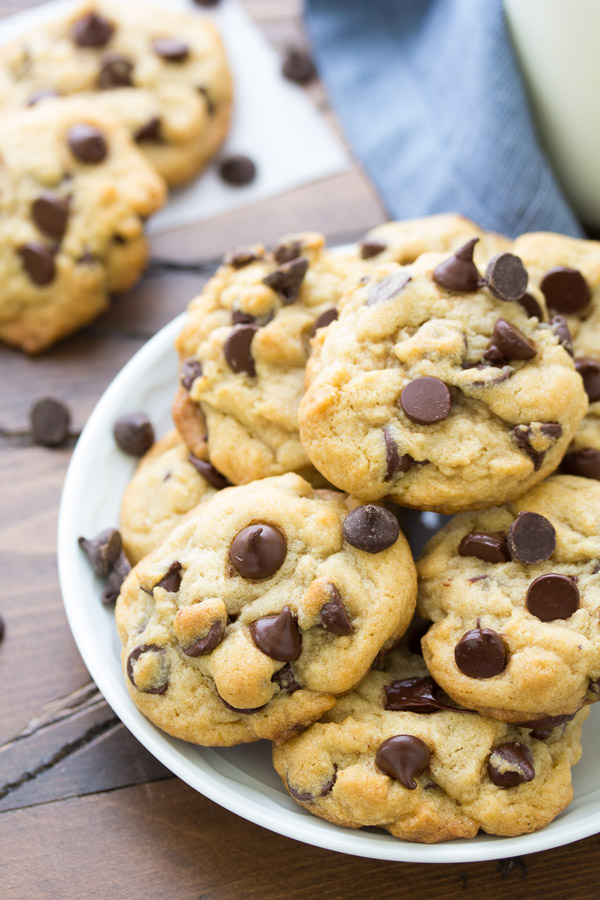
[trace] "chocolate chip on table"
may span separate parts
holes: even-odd
[[[191,451],[188,455],[188,460],[194,467],[205,479],[209,484],[218,490],[222,489],[231,485],[231,482],[208,461],[198,458]]]
[[[528,274],[520,258],[512,253],[500,253],[493,257],[486,266],[485,279],[487,287],[494,296],[503,301],[520,301],[526,292],[528,281]]]
[[[82,17],[75,22],[72,28],[72,35],[76,44],[83,47],[87,47],[98,48],[106,45],[114,33],[114,25],[102,16],[92,12]]]
[[[152,46],[155,53],[162,58],[170,62],[182,62],[186,60],[189,54],[189,45],[185,42],[181,40],[172,38],[159,38],[152,41]]]
[[[528,611],[542,621],[546,622],[570,618],[579,607],[580,603],[580,595],[576,583],[570,578],[564,575],[553,573],[540,576],[533,581],[528,588],[526,604]]]
[[[69,216],[69,198],[57,195],[50,192],[43,192],[32,204],[31,211],[33,220],[38,228],[45,234],[55,238],[62,238],[65,232]]]
[[[68,144],[71,151],[76,158],[82,162],[89,164],[97,164],[101,162],[106,158],[108,151],[107,143],[103,134],[99,129],[84,123],[80,123],[72,126],[68,132]]]
[[[196,640],[190,645],[181,648],[183,653],[192,658],[207,654],[211,652],[222,642],[225,632],[225,627],[221,621],[213,623],[206,635]]]
[[[180,561],[173,561],[169,566],[166,573],[162,577],[154,586],[152,590],[159,587],[170,593],[177,593],[180,589],[182,577],[181,572],[182,567]]]
[[[583,379],[584,387],[590,402],[594,402],[600,399],[600,359],[596,359],[587,357],[580,357],[575,359],[575,367],[577,371]]]
[[[550,558],[556,546],[556,532],[551,522],[542,515],[532,512],[520,512],[512,523],[507,534],[507,542],[512,558],[527,564],[536,564]]]
[[[447,290],[462,293],[475,291],[482,286],[483,281],[473,259],[474,247],[480,238],[473,238],[456,251],[451,256],[436,267],[433,272],[433,279],[438,285]]]
[[[231,544],[229,555],[230,560],[237,572],[246,579],[261,580],[271,577],[282,565],[287,555],[287,542],[285,537],[279,529],[264,523],[257,523],[244,528],[236,534]]]
[[[29,414],[32,437],[34,443],[44,446],[51,447],[59,446],[65,442],[68,437],[71,417],[70,412],[66,405],[59,400],[49,397],[38,399],[31,407]]]
[[[336,308],[331,308],[324,311],[316,320],[313,327],[313,333],[322,328],[326,327],[338,318],[338,312]]]
[[[115,53],[107,53],[102,58],[100,62],[100,71],[97,80],[97,86],[101,89],[111,89],[121,87],[128,87],[133,85],[132,76],[133,68],[133,63],[126,57],[121,54]]]
[[[105,585],[101,595],[101,601],[105,604],[109,604],[114,603],[119,595],[122,584],[131,569],[131,565],[123,552],[121,552],[110,571]]]
[[[540,287],[545,297],[548,307],[557,312],[568,315],[577,313],[584,309],[590,301],[590,291],[587,283],[580,270],[562,266],[557,266],[549,270],[542,279]]]
[[[190,357],[183,362],[179,374],[180,382],[184,388],[188,391],[190,390],[195,380],[203,375],[201,362],[194,357]]]
[[[54,280],[56,272],[56,267],[54,254],[50,248],[36,242],[30,242],[18,247],[18,253],[21,258],[24,267],[31,280],[38,286],[46,286]]]
[[[302,85],[307,84],[316,78],[316,71],[313,60],[308,52],[302,48],[294,47],[288,47],[282,66],[282,74],[289,80]]]
[[[499,787],[510,788],[534,780],[535,772],[533,757],[530,750],[520,742],[509,742],[493,748],[487,764],[487,773],[491,781]]]
[[[500,563],[509,562],[511,559],[505,534],[502,532],[488,533],[478,532],[473,532],[464,536],[459,545],[458,554],[463,557],[474,557],[492,563]]]
[[[378,255],[387,249],[387,245],[376,241],[364,241],[359,244],[361,259],[369,259]]]
[[[137,647],[129,654],[126,667],[128,676],[132,684],[139,690],[141,689],[136,685],[134,677],[134,671],[133,664],[144,654],[150,652],[160,654],[164,654],[165,648],[155,644],[144,644]],[[158,685],[145,689],[144,693],[161,694],[167,690],[169,683],[167,679],[162,679]]]
[[[458,669],[468,677],[480,679],[494,677],[505,669],[507,661],[507,650],[501,636],[491,629],[478,627],[465,633],[455,646],[455,659]]]
[[[256,175],[256,165],[248,156],[241,154],[232,154],[222,159],[219,165],[219,174],[222,180],[226,183],[235,186],[244,186],[252,182]]]
[[[600,480],[600,450],[589,448],[583,448],[567,454],[563,459],[561,466],[562,473]]]
[[[277,293],[284,305],[288,305],[294,302],[298,299],[299,291],[309,266],[309,262],[307,258],[301,257],[285,263],[284,263],[268,275],[262,279],[263,283]]]
[[[144,124],[138,128],[134,135],[135,140],[139,143],[163,143],[162,124],[160,118],[156,116],[153,116]]]
[[[424,772],[430,764],[431,753],[427,745],[418,737],[411,735],[396,735],[386,740],[378,747],[375,757],[376,764],[385,774],[399,781],[409,790],[414,790],[418,787],[414,777]]]
[[[115,440],[120,449],[129,454],[138,457],[143,456],[152,445],[155,439],[154,429],[148,416],[142,412],[133,412],[122,415],[116,422],[113,430]]]
[[[537,317],[541,323],[544,319],[544,313],[542,307],[534,296],[528,292],[525,292],[517,301],[522,308],[526,311],[529,317]]]
[[[332,582],[328,586],[330,598],[322,607],[320,611],[320,620],[321,624],[325,630],[338,636],[346,636],[352,634],[354,630],[347,612],[340,595],[336,587]]]
[[[371,553],[378,553],[390,547],[397,541],[400,531],[399,525],[393,514],[382,506],[368,504],[357,507],[348,513],[343,523],[343,535],[346,541],[354,547],[360,550]]]
[[[227,363],[233,372],[246,374],[253,378],[256,374],[254,360],[251,351],[251,344],[255,334],[258,330],[258,326],[251,324],[241,324],[235,326],[230,333],[223,346],[223,350]]]
[[[273,659],[280,661],[292,661],[298,659],[302,650],[302,637],[295,618],[287,604],[279,614],[261,618],[250,624],[250,631],[255,644],[264,653]]]
[[[385,426],[383,430],[386,453],[386,474],[385,481],[391,480],[395,475],[406,472],[415,464],[415,460],[408,454],[400,454],[397,443],[390,434],[388,429]]]
[[[58,97],[60,95],[58,91],[54,89],[50,88],[41,89],[33,93],[29,98],[27,102],[27,106],[30,107],[35,105],[39,102],[45,99]]]
[[[95,537],[88,539],[82,536],[78,540],[79,545],[88,558],[96,574],[103,578],[107,578],[111,570],[115,564],[122,550],[122,540],[120,532],[114,528],[107,528],[98,533]]]
[[[499,352],[501,360],[509,361],[514,360],[526,360],[534,358],[537,353],[535,345],[518,329],[503,318],[499,318],[496,322],[490,342],[490,349],[484,353],[484,358],[493,357],[496,350]]]
[[[455,708],[440,700],[438,694],[442,691],[431,676],[424,677],[412,677],[400,680],[396,680],[389,684],[384,686],[384,706],[385,710],[426,713]]]
[[[551,320],[550,324],[552,332],[555,334],[559,342],[569,354],[569,355],[574,356],[574,351],[572,338],[566,319],[562,316],[554,316]]]
[[[452,401],[448,386],[438,378],[431,376],[424,376],[415,379],[407,384],[402,391],[400,399],[400,404],[404,412],[409,419],[417,424],[426,425],[437,423],[446,419],[449,413]]]
[[[287,664],[273,674],[271,681],[277,684],[282,692],[289,694],[295,693],[298,690],[303,686],[298,681],[292,668],[289,664]]]
[[[369,289],[366,305],[371,306],[394,299],[404,289],[411,279],[410,275],[403,269],[399,269],[378,282],[371,285]]]

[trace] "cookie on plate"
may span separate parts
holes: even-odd
[[[393,515],[381,506],[363,506],[336,491],[315,491],[299,475],[289,474],[223,490],[193,509],[162,544],[134,568],[123,585],[116,609],[116,620],[123,647],[123,666],[128,690],[139,709],[158,726],[172,735],[203,745],[230,745],[265,738],[281,740],[318,718],[335,703],[335,696],[353,688],[367,672],[382,648],[390,646],[405,632],[415,607],[416,577],[411,554]]]
[[[515,498],[552,472],[558,465],[587,407],[587,398],[572,359],[540,308],[541,296],[536,287],[527,288],[527,273],[515,255],[501,252],[489,261],[484,277],[472,260],[476,237],[453,254],[425,253],[407,267],[391,263],[376,268],[342,298],[339,319],[314,337],[299,418],[301,440],[313,465],[335,486],[370,501],[387,495],[401,505],[447,513],[487,506]],[[541,314],[531,315],[533,303]]]
[[[600,484],[579,477],[558,475],[546,480],[515,502],[505,506],[455,517],[429,542],[419,562],[419,613],[434,623],[421,641],[425,660],[434,678],[456,701],[483,714],[518,723],[546,717],[569,717],[584,705],[600,699]]]
[[[381,666],[307,731],[273,750],[274,765],[290,795],[307,810],[335,824],[351,827],[373,826],[384,828],[400,839],[429,843],[476,835],[480,829],[494,835],[514,836],[534,831],[550,823],[572,800],[571,768],[581,756],[580,733],[587,711],[582,711],[572,720],[544,734],[455,709],[428,674],[421,658],[401,649],[388,655]]]
[[[0,49],[0,103],[4,106],[28,106],[45,101],[48,96],[86,94],[85,103],[104,106],[125,124],[144,155],[173,186],[191,179],[202,169],[222,144],[228,129],[232,98],[231,77],[219,35],[210,21],[204,17],[133,2],[123,3],[102,0],[88,3]]]
[[[303,390],[305,368],[312,333],[323,330],[335,318],[338,301],[346,285],[356,284],[369,267],[354,255],[336,255],[326,249],[323,235],[308,233],[286,237],[269,253],[261,244],[229,253],[219,270],[189,307],[189,319],[176,344],[182,361],[180,376],[181,387],[173,409],[173,418],[186,443],[197,456],[208,454],[213,465],[235,484],[294,471],[312,480],[315,474],[299,439],[297,413]]]
[[[126,290],[138,279],[148,256],[143,221],[165,202],[165,183],[134,146],[125,128],[105,111],[88,105],[83,99],[51,100],[32,109],[2,115],[0,138],[0,339],[35,353],[97,317],[108,305],[108,292]]]

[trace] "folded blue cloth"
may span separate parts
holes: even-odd
[[[306,21],[319,71],[356,155],[376,185],[391,217],[406,218],[446,211],[459,211],[485,227],[512,235],[533,230],[552,230],[580,237],[582,231],[559,186],[538,141],[523,86],[507,32],[501,0],[306,0]]]

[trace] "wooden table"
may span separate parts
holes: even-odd
[[[88,328],[35,360],[0,347],[0,466],[2,498],[0,508],[0,611],[8,627],[0,652],[0,895],[12,898],[195,898],[199,900],[292,900],[296,898],[466,898],[598,898],[600,894],[600,837],[526,858],[469,865],[433,867],[362,860],[310,847],[260,829],[217,806],[177,779],[148,754],[118,721],[90,680],[67,626],[57,579],[55,544],[58,502],[73,443],[102,392],[121,367],[153,333],[186,307],[226,248],[260,239],[268,243],[289,230],[320,229],[333,244],[353,239],[386,218],[384,208],[363,172],[355,164],[350,171],[213,220],[153,240],[153,263],[137,288],[115,300],[112,310]],[[68,448],[52,450],[32,445],[27,424],[30,403],[43,394],[65,399],[73,413],[73,437]],[[246,0],[249,10],[278,48],[299,40],[300,6],[296,0]],[[332,120],[321,86],[309,88],[322,113]],[[12,13],[32,0],[0,0],[0,14]],[[164,264],[165,260],[194,264],[177,270]]]

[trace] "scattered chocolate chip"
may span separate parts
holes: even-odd
[[[545,716],[535,720],[518,723],[518,727],[523,727],[531,729],[531,737],[541,740],[546,739],[556,727],[560,726],[573,719],[576,713],[568,715],[552,716]]]
[[[246,374],[253,378],[256,374],[254,361],[251,351],[251,343],[258,329],[256,325],[250,324],[241,324],[235,326],[230,333],[223,346],[223,350],[227,363],[233,372]]]
[[[594,402],[600,399],[600,360],[587,357],[580,357],[575,359],[575,367],[577,371],[583,379],[584,387],[590,402]]]
[[[152,590],[157,587],[159,587],[170,593],[177,593],[180,588],[182,578],[181,571],[182,567],[180,561],[173,561],[169,566],[168,570],[158,582],[154,586]]]
[[[219,174],[222,180],[228,184],[236,186],[243,186],[248,184],[253,181],[256,175],[256,165],[249,157],[241,154],[233,154],[222,159],[219,166]]]
[[[507,661],[507,651],[501,636],[491,629],[478,627],[464,634],[455,646],[455,657],[456,665],[462,673],[472,678],[489,678],[497,675],[505,669]]]
[[[163,654],[165,648],[155,644],[144,644],[135,648],[129,655],[126,668],[128,676],[132,684],[139,690],[135,682],[133,666],[134,662],[138,660],[142,654],[149,652]],[[147,688],[144,693],[160,694],[164,693],[168,687],[168,680],[165,680],[155,687]]]
[[[500,787],[508,788],[532,781],[535,775],[532,752],[524,745],[519,742],[513,742],[500,745],[493,749],[487,764],[488,776],[493,783]]]
[[[181,385],[188,391],[190,391],[193,384],[196,379],[202,376],[203,372],[201,362],[194,357],[190,357],[184,361],[181,367],[179,376]]]
[[[69,215],[69,198],[60,196],[49,192],[43,192],[33,203],[31,209],[33,220],[40,230],[51,237],[62,239],[66,229]]]
[[[363,259],[369,259],[378,255],[387,249],[387,245],[376,241],[364,241],[359,244],[361,257]]]
[[[326,327],[338,318],[338,312],[336,308],[331,308],[324,311],[316,320],[313,327],[313,335],[318,329]]]
[[[273,249],[273,256],[278,265],[292,261],[300,257],[302,253],[302,244],[300,240],[294,239],[279,242]]]
[[[499,318],[496,322],[490,343],[490,349],[484,353],[484,358],[489,358],[490,351],[498,350],[500,354],[499,362],[513,360],[526,360],[535,357],[537,353],[535,345],[518,329],[503,318]]]
[[[299,84],[305,85],[312,81],[316,76],[316,70],[312,59],[310,55],[306,50],[295,47],[289,47],[282,65],[282,74],[289,80]]]
[[[244,528],[235,535],[230,548],[229,557],[231,562],[239,574],[246,579],[261,580],[271,577],[282,565],[287,555],[287,542],[285,537],[279,529],[270,525],[262,523],[257,523]]]
[[[58,97],[60,95],[58,91],[54,89],[50,88],[41,89],[33,93],[29,98],[27,102],[27,106],[31,107],[35,105],[39,102],[45,99]]]
[[[474,532],[468,534],[463,537],[459,545],[458,552],[460,556],[467,557],[474,557],[492,563],[501,563],[510,561],[510,555],[505,534],[501,532],[489,533]]]
[[[512,523],[507,534],[507,541],[512,558],[527,564],[536,564],[550,558],[556,546],[556,532],[551,522],[542,515],[532,512],[520,512]]]
[[[340,595],[336,587],[332,582],[328,585],[330,597],[328,602],[324,604],[320,611],[320,620],[323,627],[326,631],[339,636],[346,636],[352,634],[354,630]]]
[[[231,485],[231,482],[208,461],[198,458],[191,451],[188,455],[188,460],[194,467],[205,479],[210,485],[219,490]]]
[[[101,162],[106,158],[108,151],[107,143],[101,131],[95,127],[82,123],[73,125],[69,130],[67,139],[69,147],[74,156],[82,162],[90,164],[97,164]]]
[[[397,541],[400,531],[399,525],[393,514],[388,510],[380,506],[370,504],[359,506],[348,513],[343,524],[343,535],[346,541],[354,547],[363,551],[371,553],[378,553],[390,547]]]
[[[55,260],[53,252],[48,248],[36,242],[31,242],[21,245],[18,249],[18,253],[21,258],[23,265],[31,280],[37,285],[44,286],[52,282],[55,276],[56,270]]]
[[[369,289],[366,305],[371,306],[394,299],[404,288],[410,282],[411,278],[409,274],[403,269],[399,269],[378,282],[371,285]]]
[[[431,676],[413,677],[394,681],[390,684],[384,686],[384,709],[394,711],[404,711],[422,713],[428,713],[440,710],[453,708],[439,699],[440,688]]]
[[[556,336],[559,342],[569,354],[569,355],[574,356],[574,351],[572,338],[566,319],[562,316],[554,316],[551,320],[551,329]]]
[[[396,735],[384,741],[377,750],[375,757],[376,764],[387,775],[401,782],[406,789],[413,790],[417,788],[417,784],[414,778],[426,770],[430,763],[431,754],[427,745],[418,737],[411,735]]]
[[[280,614],[261,618],[251,624],[250,629],[254,642],[259,649],[268,656],[279,661],[292,661],[298,659],[302,650],[302,637],[295,618],[289,606],[285,605]]]
[[[579,607],[580,603],[580,597],[578,587],[572,579],[560,574],[552,573],[540,576],[533,581],[528,588],[526,605],[529,612],[544,622],[570,618]]]
[[[271,681],[276,683],[280,688],[281,691],[288,694],[294,693],[302,687],[296,678],[292,667],[288,664],[287,664],[273,674]]]
[[[561,470],[567,474],[596,479],[600,481],[600,450],[589,448],[583,448],[567,454],[564,458],[561,465]]]
[[[415,460],[408,454],[404,454],[400,455],[396,441],[390,434],[388,428],[384,427],[383,431],[385,444],[386,456],[386,474],[385,481],[391,480],[395,475],[406,472],[415,464]]]
[[[134,412],[122,415],[115,423],[113,431],[115,440],[120,449],[129,454],[138,457],[143,456],[152,445],[155,439],[154,429],[148,416],[142,412]]]
[[[66,405],[59,400],[49,397],[38,399],[30,408],[29,415],[32,439],[35,444],[48,447],[55,447],[64,443],[68,437],[70,422],[70,412]]]
[[[159,38],[152,41],[152,46],[155,53],[162,58],[170,62],[182,62],[186,60],[189,54],[189,48],[188,44],[180,40],[172,38]]]
[[[98,48],[106,45],[112,36],[114,31],[114,25],[109,21],[103,17],[95,13],[89,13],[76,21],[72,28],[72,35],[75,42],[78,46]]]
[[[90,540],[79,536],[78,543],[88,558],[96,574],[103,578],[107,578],[110,571],[116,562],[122,549],[122,540],[120,532],[114,528],[106,528]]]
[[[222,622],[218,621],[213,624],[206,635],[198,639],[188,646],[181,648],[183,653],[188,656],[193,658],[210,653],[222,642],[225,632],[225,627]]]
[[[559,266],[550,269],[544,276],[540,284],[540,288],[544,294],[547,304],[550,308],[566,315],[577,313],[586,307],[590,298],[589,288],[580,270]]]
[[[520,258],[510,253],[500,253],[493,257],[486,266],[485,279],[487,287],[494,296],[503,301],[520,301],[526,291],[528,280],[527,272]]]
[[[228,265],[236,269],[240,269],[250,264],[260,258],[252,247],[241,247],[227,252],[224,256],[223,261],[223,265]]]
[[[298,299],[299,291],[309,266],[308,258],[302,257],[281,265],[271,273],[262,279],[263,283],[277,293],[284,305],[289,305]]]
[[[529,317],[537,317],[540,322],[544,320],[544,312],[541,306],[535,297],[527,291],[523,296],[518,299],[518,302],[527,313]]]
[[[480,238],[473,238],[456,251],[453,255],[437,266],[433,272],[433,280],[446,290],[463,293],[477,290],[483,283],[479,272],[473,261],[473,249]]]
[[[133,82],[132,80],[133,64],[127,57],[117,53],[106,53],[101,60],[101,66],[97,81],[97,87],[101,89],[109,89],[132,86]]]
[[[114,603],[119,595],[122,584],[131,569],[131,565],[123,552],[121,552],[109,573],[107,580],[101,595],[101,603],[108,604]]]
[[[446,419],[449,413],[452,401],[449,389],[444,382],[434,376],[424,376],[415,379],[407,384],[402,390],[400,401],[403,411],[410,420],[420,425],[427,425],[437,423]]]
[[[139,143],[149,142],[150,143],[163,143],[162,124],[160,118],[156,116],[150,118],[147,122],[138,128],[134,135],[135,140]]]

